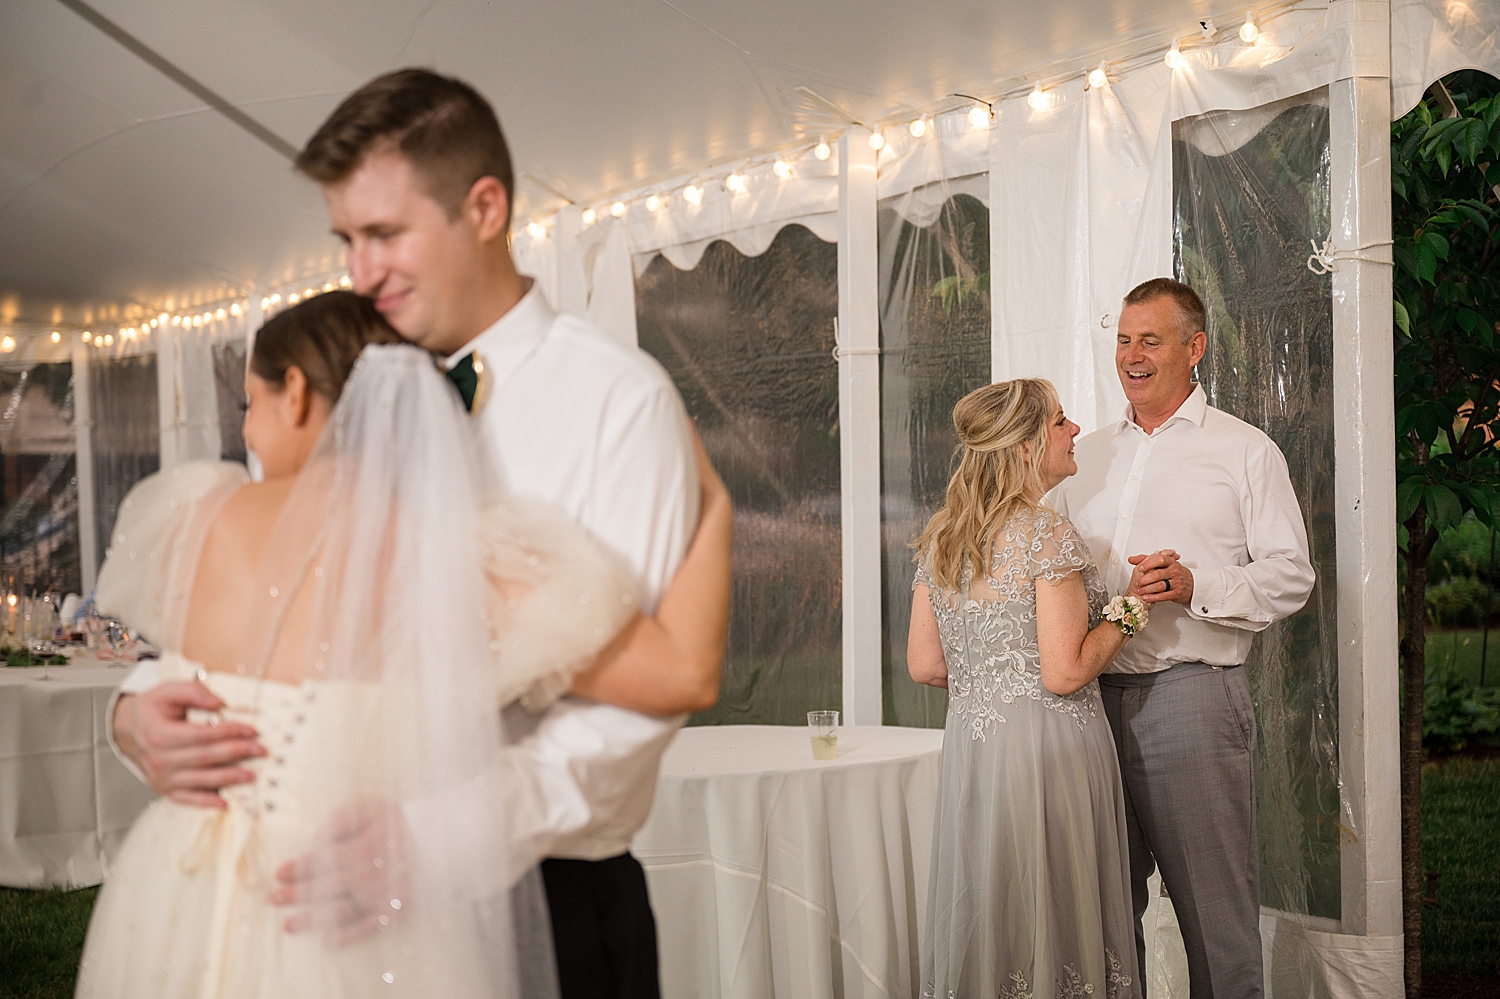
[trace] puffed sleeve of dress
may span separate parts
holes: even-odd
[[[587,667],[639,608],[638,590],[625,569],[605,548],[559,510],[534,500],[511,498],[488,507],[481,519],[481,549],[488,580],[487,604],[498,704],[503,706],[517,700],[531,712],[541,711],[568,690],[576,674]]]
[[[192,569],[211,515],[212,498],[223,498],[250,480],[245,467],[233,462],[190,462],[150,475],[135,485],[122,501],[97,580],[95,598],[99,612],[118,619],[159,646],[178,637],[168,634],[169,609],[181,609],[188,596]]]

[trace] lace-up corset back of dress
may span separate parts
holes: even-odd
[[[1055,583],[1073,572],[1081,572],[1088,596],[1090,627],[1100,621],[1107,594],[1085,545],[1070,525],[1046,510],[1014,517],[996,535],[987,574],[976,579],[972,566],[966,566],[960,591],[944,589],[935,582],[929,559],[923,558],[915,581],[927,584],[938,625],[949,675],[950,717],[963,720],[972,738],[982,740],[995,725],[1005,723],[1003,708],[1023,698],[1072,716],[1081,727],[1095,714],[1088,697],[1093,685],[1066,697],[1053,694],[1041,684],[1036,611],[1036,581]]]

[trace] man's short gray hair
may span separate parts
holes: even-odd
[[[1187,344],[1194,334],[1206,329],[1206,311],[1201,299],[1189,286],[1172,278],[1162,277],[1148,280],[1138,285],[1125,296],[1124,306],[1143,305],[1163,297],[1172,299],[1177,314],[1179,339],[1182,343]]]

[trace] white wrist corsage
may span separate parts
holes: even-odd
[[[1114,623],[1127,636],[1133,636],[1147,625],[1149,616],[1146,605],[1137,596],[1115,596],[1105,608],[1103,614],[1104,619]]]

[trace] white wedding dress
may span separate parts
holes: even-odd
[[[100,604],[164,645],[161,681],[201,679],[226,705],[217,716],[254,725],[269,755],[245,763],[255,780],[224,789],[224,810],[157,800],[142,814],[122,845],[93,912],[76,992],[81,997],[181,999],[258,999],[517,994],[514,935],[504,892],[473,889],[451,874],[454,853],[474,838],[467,829],[413,859],[415,886],[381,918],[382,932],[343,949],[325,950],[318,933],[287,934],[282,925],[289,912],[266,901],[275,867],[306,852],[334,809],[364,796],[409,803],[485,789],[486,760],[466,758],[500,752],[498,708],[518,698],[536,708],[557,696],[628,619],[635,606],[632,583],[610,558],[561,515],[540,507],[490,502],[467,514],[464,476],[447,475],[442,435],[468,433],[429,361],[412,348],[368,348],[340,403],[325,454],[359,459],[309,487],[318,516],[313,558],[299,569],[310,585],[327,585],[320,621],[310,632],[307,680],[297,685],[258,678],[253,660],[241,674],[203,670],[176,649],[202,536],[227,498],[246,481],[243,467],[220,463],[187,465],[142,481],[123,504],[98,589]],[[399,498],[373,512],[394,543],[375,556],[359,515],[370,502],[372,476]],[[414,405],[440,408],[431,433],[403,436],[376,416],[381,406],[409,416]],[[274,632],[280,618],[251,607],[251,632]],[[288,521],[282,548],[294,547],[307,526]],[[368,585],[356,568],[372,558],[378,583]],[[336,636],[352,633],[353,650],[340,657]]]

